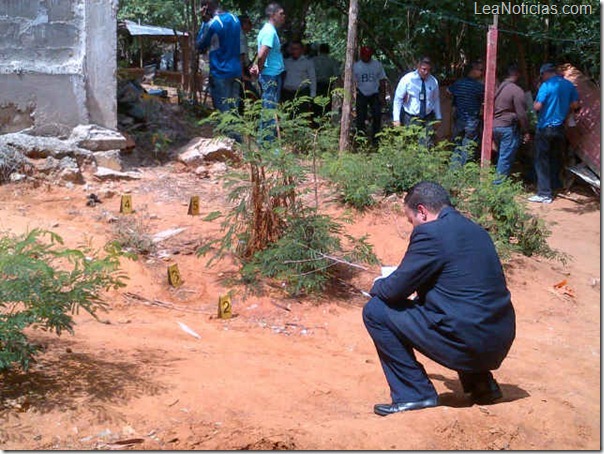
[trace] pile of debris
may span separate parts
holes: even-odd
[[[142,164],[151,164],[162,163],[174,158],[170,151],[185,144],[194,137],[201,135],[211,135],[211,130],[204,131],[199,125],[199,119],[186,110],[182,105],[170,103],[168,98],[163,95],[163,90],[159,90],[155,93],[145,89],[137,80],[118,80],[118,129],[122,132],[131,135],[137,143],[136,151],[138,160]]]
[[[125,178],[137,178],[134,172],[124,172],[123,156],[133,151],[135,145],[133,141],[118,132],[95,125],[77,125],[67,139],[32,135],[30,130],[0,135],[0,182],[45,179],[53,182],[79,184],[84,183],[83,171],[90,170],[98,179]]]

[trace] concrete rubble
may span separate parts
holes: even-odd
[[[70,136],[64,140],[54,137],[48,137],[32,135],[30,130],[0,135],[0,181],[5,181],[11,179],[11,173],[29,174],[32,178],[37,171],[38,177],[43,176],[49,179],[80,184],[86,182],[81,170],[90,169],[97,169],[95,177],[103,179],[117,179],[122,178],[135,179],[140,177],[135,173],[123,172],[122,151],[129,154],[133,146],[132,141],[117,131],[95,125],[78,125],[72,131]]]
[[[240,160],[240,156],[235,150],[235,140],[228,138],[210,138],[198,137],[193,139],[179,150],[177,159],[188,166],[197,168],[210,162],[236,162]]]

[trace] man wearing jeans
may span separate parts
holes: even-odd
[[[285,23],[285,14],[283,8],[277,3],[270,3],[265,10],[267,21],[257,36],[258,48],[258,63],[252,67],[250,71],[252,75],[258,75],[262,93],[261,97],[264,117],[260,127],[262,138],[274,141],[275,129],[274,110],[278,105],[282,88],[282,74],[285,69],[280,40],[276,30]]]
[[[499,86],[495,94],[494,105],[493,138],[498,147],[497,173],[501,176],[495,182],[499,182],[505,177],[509,177],[521,139],[521,131],[524,135],[524,141],[527,142],[529,138],[528,130],[529,126],[526,108],[526,101],[523,90],[517,85],[520,74],[518,67],[512,64],[507,68],[507,77]]]
[[[238,107],[240,96],[239,90],[242,71],[240,56],[240,23],[237,17],[231,13],[222,11],[217,0],[202,0],[200,12],[203,22],[196,39],[196,45],[199,52],[204,52],[209,48],[210,70],[210,89],[214,108],[221,112],[225,112]]]
[[[473,159],[477,157],[480,140],[479,135],[481,128],[481,114],[485,88],[483,83],[479,80],[483,77],[484,67],[482,62],[478,61],[474,61],[468,66],[466,76],[456,81],[447,91],[453,96],[453,104],[455,108],[455,121],[453,129],[453,135],[456,145],[452,157],[452,163],[464,166],[469,159]],[[470,146],[475,151],[469,157]]]
[[[553,184],[560,185],[559,176],[562,166],[562,159],[565,147],[565,139],[564,122],[571,109],[576,112],[579,108],[578,93],[574,85],[558,74],[554,65],[546,62],[540,69],[540,74],[543,81],[539,89],[534,105],[534,110],[538,112],[538,120],[535,138],[535,169],[537,177],[537,194],[529,198],[529,202],[542,203],[551,203],[553,199]]]

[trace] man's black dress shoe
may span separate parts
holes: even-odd
[[[381,416],[386,416],[395,413],[406,411],[421,409],[425,408],[434,407],[438,405],[438,397],[430,398],[421,401],[413,402],[406,402],[386,404],[378,404],[374,405],[374,412]]]
[[[498,384],[494,378],[490,377],[489,381],[483,382],[479,382],[475,384],[471,392],[471,397],[475,404],[484,405],[492,404],[503,397],[502,392]]]
[[[470,394],[470,397],[474,403],[481,405],[486,405],[491,404],[502,398],[502,393],[500,388],[492,373],[487,371],[487,372],[470,373],[464,372],[458,372],[464,393]]]

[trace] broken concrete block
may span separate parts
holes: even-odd
[[[102,167],[98,167],[96,172],[94,173],[94,177],[100,180],[118,180],[123,179],[136,180],[141,179],[141,175],[133,171],[123,172],[116,171],[108,168]]]
[[[74,144],[54,137],[48,137],[36,136],[20,133],[10,133],[8,134],[0,135],[0,149],[8,145],[16,149],[29,158],[37,159],[44,158],[51,156],[59,159],[65,156],[70,156],[78,154],[87,154],[88,152],[79,148]]]
[[[117,171],[123,171],[123,165],[120,150],[111,150],[107,151],[100,151],[94,153],[94,157],[98,166],[108,168]]]
[[[79,147],[94,151],[108,151],[118,149],[126,148],[129,144],[127,140],[120,132],[94,125],[78,125],[73,129],[69,140],[74,143]]]
[[[58,176],[61,181],[76,183],[83,183],[84,180],[76,160],[73,158],[67,156],[62,158],[59,162],[59,172]]]
[[[239,157],[234,148],[235,140],[228,138],[216,138],[212,139],[208,138],[199,137],[192,140],[179,151],[178,156],[178,160],[189,166],[197,167],[207,162],[216,161],[238,161]]]

